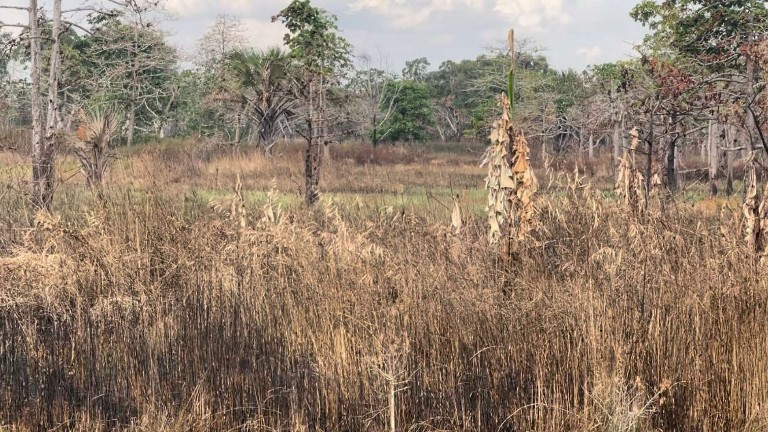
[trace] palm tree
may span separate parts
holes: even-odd
[[[257,127],[259,144],[263,147],[267,156],[271,156],[272,149],[281,131],[281,122],[287,122],[292,117],[295,100],[291,95],[289,78],[292,70],[292,61],[288,54],[279,48],[271,48],[264,51],[258,51],[250,49],[233,51],[227,58],[227,65],[234,82],[234,90],[240,103],[242,113],[247,117],[253,120]]]

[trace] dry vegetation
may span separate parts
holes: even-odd
[[[513,264],[500,259],[488,245],[482,186],[481,148],[418,149],[345,147],[336,150],[321,187],[330,194],[312,213],[300,207],[301,155],[297,147],[278,148],[274,162],[244,150],[239,156],[177,144],[125,153],[110,172],[102,199],[93,200],[73,159],[65,159],[57,172],[66,182],[57,193],[56,214],[29,218],[19,179],[29,173],[12,167],[25,159],[13,153],[2,153],[0,212],[0,423],[15,431],[124,429],[152,431],[273,430],[380,431],[393,429],[419,431],[653,431],[766,430],[768,422],[768,286],[757,255],[746,245],[735,213],[671,202],[661,211],[633,214],[611,196],[608,179],[544,178],[534,239]],[[452,197],[457,194],[465,217],[459,234],[450,229]]]

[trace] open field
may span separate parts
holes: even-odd
[[[12,431],[73,430],[207,431],[212,430],[297,431],[579,431],[759,431],[768,429],[768,290],[765,271],[744,244],[737,219],[724,203],[737,209],[741,198],[704,200],[705,186],[689,181],[681,194],[642,217],[629,214],[615,199],[605,165],[588,166],[593,175],[575,183],[572,163],[564,162],[551,173],[538,170],[542,188],[535,239],[507,260],[487,245],[481,144],[417,147],[335,147],[332,162],[323,168],[323,202],[312,212],[301,207],[302,159],[299,146],[280,146],[273,161],[245,148],[237,155],[173,142],[126,151],[109,174],[103,201],[92,198],[73,160],[60,161],[54,216],[31,216],[25,195],[26,157],[11,153],[0,154],[0,403],[0,423]],[[453,196],[458,194],[465,225],[458,234],[449,226]],[[243,200],[234,197],[239,175]]]

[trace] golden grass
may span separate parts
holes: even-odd
[[[400,173],[404,190],[387,193],[444,195],[447,209],[426,199],[399,206],[379,206],[380,192],[359,193],[368,203],[327,199],[313,212],[265,195],[273,186],[290,195],[291,155],[269,162],[254,158],[205,157],[192,153],[186,166],[182,154],[161,154],[147,148],[132,155],[113,169],[103,201],[93,202],[75,178],[57,191],[57,217],[28,216],[23,195],[2,194],[0,247],[0,424],[11,430],[127,430],[148,431],[273,430],[388,431],[392,393],[397,430],[678,431],[765,430],[768,425],[768,289],[764,271],[743,245],[735,222],[721,222],[716,212],[703,214],[687,204],[668,205],[663,213],[637,218],[593,190],[556,184],[539,206],[537,246],[521,250],[515,267],[508,267],[488,245],[483,212],[465,212],[460,233],[451,230],[451,192],[463,193],[462,207],[485,199],[443,172],[455,166],[482,185],[483,172],[472,153],[366,165],[337,159],[325,173],[326,188],[342,191],[345,184],[391,190],[392,173]],[[190,197],[191,187],[220,191],[216,197],[231,197],[237,173],[242,177],[245,223],[209,206],[210,197]],[[248,201],[248,188],[265,194]],[[451,164],[428,164],[441,158],[452,158]]]

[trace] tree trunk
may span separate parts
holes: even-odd
[[[710,120],[708,127],[707,147],[708,151],[708,172],[710,192],[710,197],[714,197],[718,194],[717,181],[718,173],[719,157],[718,144],[719,140],[715,138],[716,126],[714,120]]]
[[[50,210],[53,190],[53,173],[52,148],[49,148],[47,140],[43,140],[42,110],[41,73],[40,53],[41,49],[40,40],[40,30],[38,24],[38,0],[29,0],[29,30],[31,65],[31,91],[32,131],[33,159],[33,185],[34,205],[41,209]]]
[[[649,113],[649,130],[647,140],[647,147],[645,181],[644,189],[645,199],[645,209],[647,210],[650,199],[650,195],[652,182],[652,170],[654,141],[655,137],[654,132],[654,113]]]
[[[733,173],[734,151],[726,150],[725,158],[726,164],[725,174],[726,178],[726,194],[729,195],[733,194],[734,190],[733,183]],[[728,148],[736,148],[737,141],[735,139],[735,135],[732,126],[728,126],[726,132],[726,139],[728,144]]]
[[[331,160],[330,143],[328,137],[328,123],[325,96],[325,83],[322,74],[319,79],[319,87],[318,92],[319,108],[318,112],[319,122],[319,131],[320,129],[319,141],[322,151],[322,158],[327,162],[318,162],[321,163],[326,163]],[[318,185],[319,183],[319,173],[318,175]],[[319,164],[318,166],[318,173],[319,171]]]
[[[621,120],[621,115],[618,111],[614,112],[613,127],[613,171],[615,176],[618,172],[618,170],[622,152],[622,146],[621,131],[622,127]]]
[[[378,138],[377,131],[378,133],[377,126],[377,118],[376,113],[373,114],[372,129],[372,143],[375,148],[378,144]]]
[[[321,159],[323,150],[322,148],[323,144],[321,140],[322,130],[320,123],[321,114],[319,113],[318,86],[314,77],[309,82],[309,132],[310,132],[305,160],[305,203],[309,206],[313,206],[319,199],[319,186]]]
[[[53,41],[50,54],[49,68],[48,97],[47,115],[46,119],[47,123],[45,137],[45,146],[44,157],[42,163],[44,167],[43,171],[45,190],[42,195],[44,208],[49,210],[51,206],[53,197],[54,169],[54,153],[60,121],[58,93],[59,89],[60,53],[61,14],[62,16],[61,0],[54,0],[53,5],[52,37]]]
[[[128,124],[127,129],[127,140],[126,142],[127,146],[132,146],[134,139],[135,124],[136,116],[136,107],[132,106],[129,112]]]
[[[592,132],[589,133],[588,147],[587,156],[590,161],[594,159],[594,146],[595,148],[594,141],[594,137]]]
[[[272,158],[273,156],[273,149],[275,145],[275,141],[273,141],[269,143],[264,145],[264,154],[266,158]]]
[[[672,112],[670,119],[671,127],[675,128],[675,132],[669,137],[666,159],[666,174],[667,186],[670,192],[675,192],[677,189],[677,167],[676,162],[677,142],[679,138],[679,133],[677,129],[677,114]]]
[[[242,119],[245,109],[244,105],[243,108],[237,112],[236,116],[235,127],[235,132],[234,139],[232,145],[234,146],[238,146],[241,140],[241,135]]]
[[[757,126],[754,118],[751,112],[751,103],[755,100],[753,87],[755,82],[755,62],[747,55],[746,62],[746,93],[744,109],[746,122],[745,126],[746,130],[745,150],[743,154],[745,158],[755,149],[755,135],[757,132]]]

